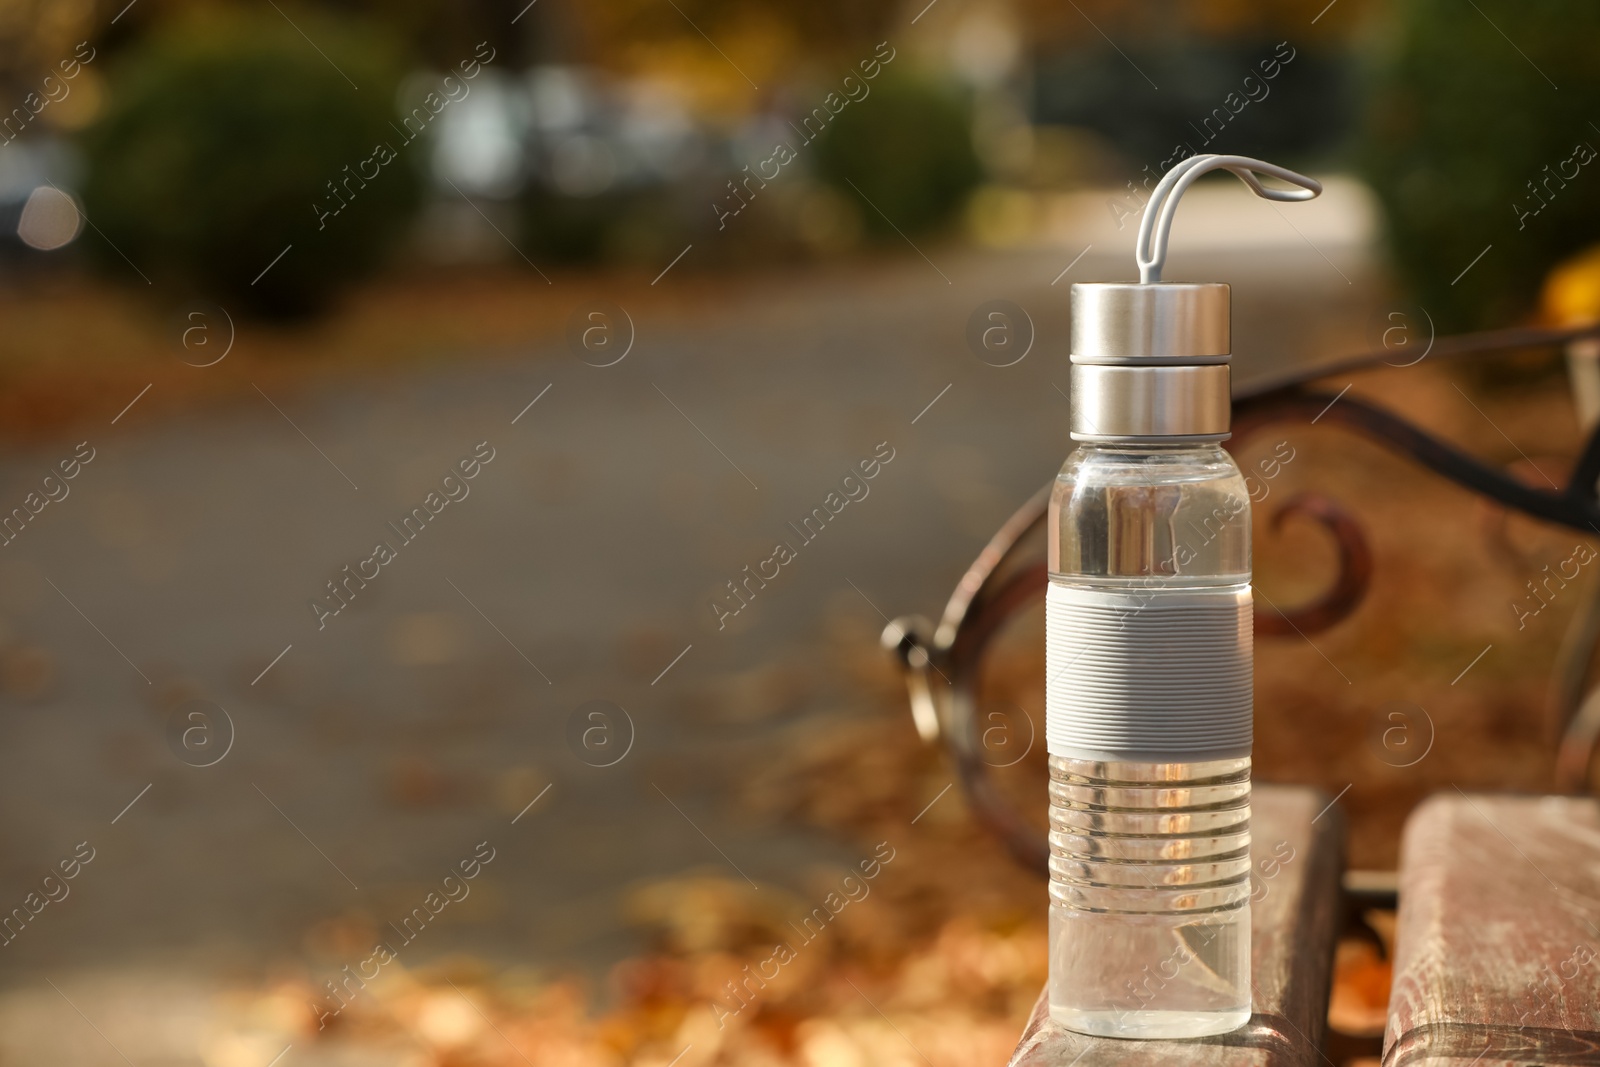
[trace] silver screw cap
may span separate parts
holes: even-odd
[[[1258,195],[1274,201],[1302,201],[1320,195],[1321,185],[1312,179],[1263,161],[1238,156],[1200,155],[1174,166],[1157,186],[1145,207],[1136,255],[1142,280],[1137,283],[1074,283],[1071,293],[1071,437],[1080,440],[1113,442],[1158,440],[1174,443],[1217,441],[1229,436],[1231,410],[1231,291],[1225,283],[1162,283],[1161,278],[1173,216],[1182,193],[1203,173],[1223,168],[1237,175]],[[1262,185],[1256,173],[1281,179],[1296,188],[1272,190]]]

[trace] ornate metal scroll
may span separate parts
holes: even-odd
[[[961,578],[936,627],[916,615],[891,621],[881,638],[905,671],[915,724],[924,741],[945,744],[973,811],[1021,863],[1046,873],[1047,841],[1005,798],[985,762],[977,704],[986,649],[1012,616],[1042,596],[1047,582],[1044,531],[1050,485],[1044,486],[1005,522]],[[1383,350],[1303,369],[1285,377],[1234,390],[1234,439],[1235,443],[1273,423],[1314,419],[1344,426],[1509,510],[1600,537],[1600,425],[1591,432],[1564,486],[1544,490],[1417,427],[1391,411],[1363,399],[1311,388],[1312,382],[1345,373],[1396,364],[1393,351]],[[1356,519],[1339,504],[1319,494],[1300,494],[1273,513],[1274,527],[1299,515],[1317,522],[1337,544],[1340,567],[1328,587],[1312,602],[1280,611],[1257,609],[1257,634],[1314,633],[1336,625],[1358,607],[1371,577],[1372,555]],[[1557,782],[1564,789],[1584,789],[1600,738],[1600,685],[1581,697],[1600,632],[1600,592],[1591,587],[1569,629],[1552,687],[1552,726],[1562,737],[1557,760]],[[1573,330],[1511,329],[1436,339],[1425,355],[1437,359],[1564,344],[1600,335],[1599,324]]]

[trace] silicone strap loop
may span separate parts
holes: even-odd
[[[1240,178],[1254,193],[1266,199],[1281,202],[1309,201],[1321,194],[1322,186],[1316,180],[1279,166],[1254,158],[1232,155],[1203,154],[1191,157],[1172,167],[1157,186],[1146,206],[1139,233],[1136,254],[1141,283],[1160,282],[1166,256],[1170,230],[1179,199],[1187,188],[1203,174],[1216,170],[1226,170]],[[1257,173],[1279,179],[1298,188],[1274,189],[1262,185]]]

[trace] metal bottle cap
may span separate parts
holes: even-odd
[[[1231,378],[1230,289],[1225,283],[1185,284],[1084,283],[1072,286],[1071,362],[1072,436],[1075,440],[1112,441],[1158,437],[1178,442],[1220,440],[1229,434]]]
[[[1269,163],[1240,156],[1201,155],[1178,163],[1158,184],[1146,206],[1136,251],[1142,279],[1137,283],[1082,283],[1071,286],[1071,436],[1076,440],[1112,442],[1157,440],[1174,443],[1219,441],[1229,436],[1231,409],[1231,293],[1228,285],[1219,283],[1165,283],[1160,280],[1173,216],[1181,193],[1201,174],[1220,168],[1234,173],[1259,195],[1275,201],[1310,200],[1322,191],[1314,180]],[[1298,186],[1287,191],[1262,187],[1256,171]]]
[[[1093,364],[1143,366],[1225,363],[1231,358],[1230,286],[1220,283],[1081,283],[1071,286],[1071,357],[1074,364]]]

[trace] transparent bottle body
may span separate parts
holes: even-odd
[[[1056,1022],[1076,1031],[1120,1038],[1189,1038],[1229,1032],[1250,1017],[1249,822],[1250,769],[1247,724],[1243,749],[1169,759],[1158,752],[1060,751],[1052,734],[1050,769],[1050,1011]],[[1231,458],[1218,445],[1140,446],[1087,444],[1070,455],[1056,482],[1049,514],[1049,581],[1079,599],[1105,594],[1132,598],[1150,620],[1168,595],[1249,603],[1250,516],[1247,484]],[[1179,687],[1165,712],[1181,724],[1187,710]],[[1139,671],[1138,646],[1127,649]]]

